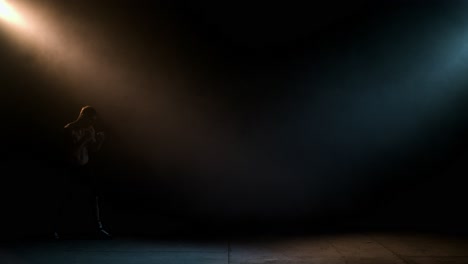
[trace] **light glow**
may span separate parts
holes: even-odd
[[[24,25],[24,21],[22,17],[16,12],[12,6],[8,4],[5,0],[0,0],[0,19],[1,19],[7,22],[18,26],[22,26]]]

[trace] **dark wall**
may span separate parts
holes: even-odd
[[[205,102],[205,116],[216,116],[205,131],[223,131],[234,134],[232,142],[214,140],[207,133],[197,137],[195,146],[178,146],[179,156],[173,156],[168,139],[174,140],[174,146],[196,133],[189,129],[165,138],[150,133],[144,138],[126,138],[113,129],[126,127],[125,119],[102,120],[98,125],[110,135],[104,149],[94,157],[95,169],[103,183],[105,217],[114,232],[124,234],[150,234],[199,231],[228,232],[235,230],[319,231],[329,228],[403,228],[466,232],[465,162],[467,142],[466,86],[463,39],[468,23],[464,16],[467,6],[460,1],[397,1],[377,3],[373,1],[331,1],[307,5],[298,1],[277,4],[243,1],[217,3],[206,1],[163,1],[132,4],[116,1],[85,5],[80,2],[38,1],[50,10],[70,15],[66,21],[80,29],[96,28],[116,38],[111,40],[100,40],[119,72],[145,71],[145,82],[152,86],[151,72],[163,72],[170,83],[184,83],[170,91],[185,96],[189,102]],[[75,119],[83,102],[70,89],[88,85],[87,79],[69,84],[57,80],[56,72],[42,72],[43,58],[35,52],[17,46],[6,26],[2,24],[0,34],[0,74],[2,159],[1,196],[2,215],[6,221],[0,229],[9,236],[46,234],[49,230],[58,187],[57,179],[63,176],[61,134],[62,125]],[[154,144],[136,148],[126,145],[131,140],[156,143],[166,148],[167,154],[151,155]],[[170,124],[166,119],[144,119],[138,130],[148,125],[149,129]],[[133,82],[127,85],[137,92],[138,83]],[[132,100],[136,110],[145,110]],[[189,114],[181,119],[191,123]],[[74,221],[79,224],[84,220],[77,216]]]

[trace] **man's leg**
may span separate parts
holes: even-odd
[[[95,216],[96,218],[98,231],[100,236],[104,236],[106,238],[110,238],[111,236],[109,232],[104,229],[101,219],[101,211],[100,200],[99,195],[96,195],[95,198]]]
[[[101,207],[102,200],[101,202],[100,184],[96,176],[95,174],[94,176],[94,171],[90,170],[89,172],[91,183],[92,192],[94,200],[94,216],[96,221],[96,225],[98,233],[99,236],[103,238],[111,238],[111,236],[109,232],[105,230],[103,225],[101,216],[102,210],[101,211],[102,205]]]

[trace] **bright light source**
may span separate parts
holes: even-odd
[[[22,17],[4,0],[0,0],[0,19],[5,20],[6,22],[14,24],[20,26],[24,25],[24,21]]]

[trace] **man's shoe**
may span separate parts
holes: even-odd
[[[98,231],[98,238],[103,239],[111,239],[112,237],[110,233],[102,228],[101,227]]]

